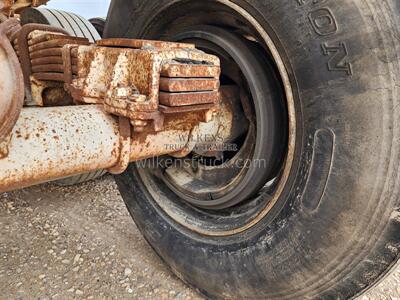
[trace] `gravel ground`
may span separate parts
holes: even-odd
[[[128,214],[116,186],[111,177],[107,176],[103,179],[68,188],[48,184],[10,193],[0,194],[0,299],[133,299],[202,299],[200,295],[177,279],[154,253],[144,240]],[[360,299],[400,299],[400,268],[398,268],[379,285]]]

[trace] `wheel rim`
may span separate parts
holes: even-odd
[[[208,209],[222,209],[234,206],[251,198],[270,180],[276,176],[285,153],[286,131],[284,121],[286,113],[283,104],[283,93],[272,66],[265,60],[256,48],[255,44],[226,30],[212,26],[195,26],[187,29],[183,32],[174,36],[173,40],[183,42],[194,43],[196,47],[220,57],[222,66],[222,85],[221,90],[234,87],[240,93],[241,97],[237,97],[232,93],[227,101],[235,104],[235,122],[238,127],[248,128],[244,134],[243,140],[224,147],[238,150],[227,153],[230,158],[222,161],[210,159],[203,156],[191,156],[190,163],[174,162],[172,167],[166,168],[162,173],[164,182],[180,197],[189,203],[198,207]],[[227,156],[223,150],[216,154],[220,157]]]
[[[156,207],[160,209],[160,214],[164,214],[183,226],[195,232],[211,236],[227,236],[242,232],[254,226],[262,220],[272,220],[277,213],[283,206],[286,199],[280,195],[289,188],[286,184],[291,173],[296,146],[296,125],[295,106],[292,87],[284,62],[273,40],[256,19],[241,7],[229,1],[219,0],[221,1],[206,1],[213,4],[218,3],[230,9],[248,23],[255,32],[250,38],[256,35],[260,40],[272,59],[280,77],[286,98],[287,108],[288,145],[283,165],[276,180],[272,184],[262,187],[258,195],[231,208],[218,211],[205,211],[184,203],[180,197],[176,197],[175,191],[171,192],[171,188],[159,177],[149,174],[148,170],[139,168],[135,170],[139,177],[144,189],[150,193],[155,202]],[[165,29],[164,33],[159,30],[151,31],[155,29],[153,22],[157,22],[157,18],[149,21],[149,25],[144,31],[143,36],[147,38],[158,38],[171,39],[173,30],[167,26],[168,22],[162,25]],[[170,11],[174,10],[171,5]],[[189,1],[184,3],[195,3]],[[164,10],[161,14],[165,13],[166,8]]]

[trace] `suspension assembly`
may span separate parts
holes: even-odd
[[[210,134],[229,136],[232,122],[232,114],[229,105],[221,105],[221,94],[219,89],[220,59],[196,49],[193,44],[124,39],[105,39],[92,43],[85,38],[72,37],[64,30],[46,25],[32,24],[21,26],[17,19],[12,18],[0,24],[1,73],[8,74],[2,80],[0,102],[0,192],[31,185],[72,175],[104,168],[113,173],[122,173],[130,162],[167,154],[181,156],[190,152],[190,137],[194,129],[197,133],[202,128]],[[209,126],[199,126],[207,122]]]

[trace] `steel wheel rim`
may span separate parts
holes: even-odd
[[[144,187],[154,200],[155,206],[159,209],[159,213],[163,214],[189,230],[206,236],[215,237],[229,236],[240,233],[252,228],[265,218],[271,221],[283,205],[279,200],[286,189],[289,178],[292,173],[292,168],[295,161],[295,155],[297,151],[297,138],[298,131],[297,127],[296,106],[294,99],[294,94],[295,90],[292,86],[293,83],[286,68],[285,61],[272,38],[259,22],[259,21],[243,8],[236,4],[226,0],[215,0],[214,2],[231,9],[250,24],[262,42],[268,50],[278,70],[284,89],[286,98],[288,119],[288,144],[285,162],[280,174],[279,180],[273,183],[274,191],[267,203],[265,203],[257,211],[253,211],[251,216],[243,222],[238,222],[236,226],[229,227],[216,226],[204,223],[194,217],[187,215],[183,209],[170,201],[164,195],[160,195],[158,191],[159,189],[152,178],[141,169],[137,169],[136,171]],[[166,10],[169,7],[163,7],[162,11]],[[147,24],[151,24],[152,20]],[[148,27],[144,32],[148,31]],[[161,11],[155,14],[161,13]]]

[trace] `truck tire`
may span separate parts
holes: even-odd
[[[55,181],[56,184],[60,186],[71,186],[85,182],[86,182],[97,179],[105,175],[108,172],[105,170],[98,170],[88,173],[86,173],[62,179]]]
[[[96,41],[101,39],[101,38],[95,27],[87,20],[83,17],[79,15],[70,12],[66,12],[61,10],[41,8],[25,8],[21,14],[21,23],[24,25],[30,23],[35,23],[44,24],[65,29],[71,36],[84,37],[88,39],[92,43]]]
[[[89,19],[89,21],[93,26],[96,30],[100,36],[101,38],[103,35],[104,29],[106,21],[106,18],[98,17],[94,18]]]
[[[275,116],[265,106],[285,102],[275,113],[284,113],[282,133],[288,143],[276,145],[274,154],[284,151],[284,160],[279,162],[279,173],[268,163],[269,173],[257,194],[251,193],[237,203],[227,202],[217,204],[218,194],[204,200],[196,186],[180,184],[173,171],[162,163],[165,158],[132,164],[125,173],[116,177],[121,193],[134,220],[148,242],[178,277],[211,299],[346,299],[354,297],[372,286],[396,265],[400,252],[400,124],[399,5],[397,0],[267,0],[261,1],[229,0],[113,0],[104,33],[105,37],[118,37],[175,40],[195,43],[201,49],[220,55],[222,64],[221,85],[235,84],[250,98],[257,130],[250,161],[266,146],[278,140],[263,141],[263,132],[270,137],[269,126],[278,125],[265,120]],[[230,183],[234,190],[251,172]],[[246,183],[250,188],[257,183],[255,179]],[[194,195],[201,195],[196,203]]]

